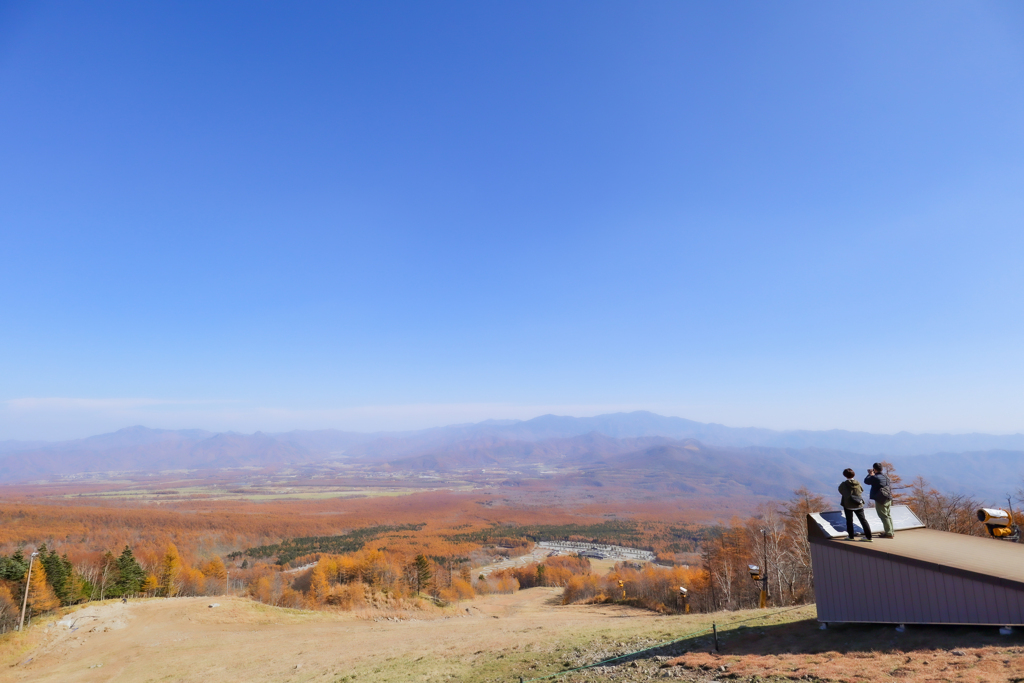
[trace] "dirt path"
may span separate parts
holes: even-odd
[[[471,672],[474,663],[486,658],[498,676],[503,651],[520,655],[551,642],[560,633],[578,630],[582,625],[609,624],[626,617],[641,623],[660,618],[647,612],[619,606],[563,607],[557,604],[559,589],[537,588],[510,595],[489,596],[465,603],[439,619],[376,620],[349,613],[304,612],[267,607],[244,599],[218,599],[220,607],[210,608],[211,599],[189,598],[91,605],[50,624],[33,627],[40,644],[0,672],[2,681],[306,681],[368,680],[381,681],[481,679],[482,671]]]

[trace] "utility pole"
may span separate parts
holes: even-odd
[[[27,572],[25,592],[23,600],[23,605],[19,627],[19,631],[23,630],[27,604],[27,600],[30,586],[30,580],[32,568],[34,560],[39,554],[38,552],[32,552],[30,556],[30,564]]]

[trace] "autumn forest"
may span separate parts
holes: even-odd
[[[539,585],[562,586],[564,603],[618,601],[658,611],[739,609],[757,604],[759,588],[749,578],[746,565],[766,563],[773,603],[796,604],[812,601],[810,562],[804,529],[806,513],[829,508],[829,500],[803,487],[779,501],[651,495],[636,497],[628,488],[569,486],[536,479],[477,486],[475,490],[414,490],[393,494],[303,498],[304,486],[323,488],[324,482],[292,478],[288,491],[301,493],[269,500],[226,499],[204,493],[182,493],[198,486],[216,487],[207,473],[202,481],[149,477],[142,481],[106,481],[8,486],[0,511],[0,631],[14,627],[20,616],[31,554],[35,552],[26,603],[29,618],[64,605],[117,598],[238,595],[272,605],[306,609],[439,609],[480,594],[510,592]],[[655,563],[620,562],[599,568],[584,556],[539,557],[483,575],[481,568],[530,553],[539,540],[589,541],[644,549],[656,553]],[[976,500],[940,493],[919,478],[897,490],[932,527],[975,534],[971,516]],[[220,487],[238,486],[232,476],[221,475]],[[679,586],[689,589],[686,603],[680,600]],[[551,503],[555,486],[560,492],[557,505]]]

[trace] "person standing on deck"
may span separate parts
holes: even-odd
[[[842,496],[841,504],[844,509],[848,536],[848,540],[854,540],[854,533],[853,516],[856,515],[864,531],[866,542],[872,542],[872,535],[864,513],[863,487],[855,478],[855,471],[847,467],[843,472],[843,476],[847,478],[839,485],[838,489]]]
[[[869,497],[874,503],[875,510],[883,524],[883,533],[881,537],[890,539],[894,538],[894,528],[891,515],[891,508],[893,497],[890,478],[884,474],[881,463],[873,463],[873,469],[868,470],[868,475],[864,480],[864,484],[871,486]]]

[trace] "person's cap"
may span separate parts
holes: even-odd
[[[882,471],[883,469],[881,463],[874,463],[872,468],[878,471]]]

